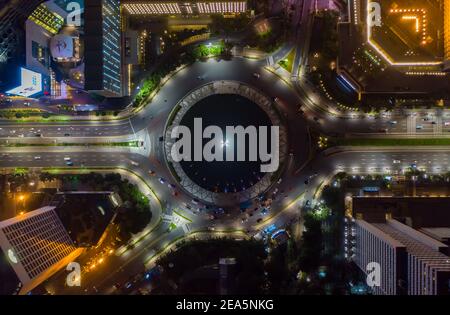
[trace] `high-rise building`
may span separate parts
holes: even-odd
[[[50,11],[44,4],[40,4],[32,13],[29,18],[31,20],[37,24],[41,26],[52,34],[57,34],[64,24],[64,20],[63,17],[56,13]]]
[[[379,281],[373,288],[373,293],[383,295],[450,295],[450,249],[447,243],[450,236],[450,224],[448,208],[449,198],[413,197],[354,197],[352,203],[353,209],[352,214],[354,221],[351,233],[347,233],[346,248],[356,265],[369,277],[373,276],[373,264],[379,265],[379,274],[375,275]]]
[[[355,220],[355,252],[354,260],[360,269],[367,272],[367,266],[371,263],[378,263],[380,267],[380,286],[374,286],[374,294],[393,295],[405,294],[412,295],[450,295],[450,258],[448,254],[448,246],[396,220],[388,220],[384,223],[369,223],[363,220]]]
[[[20,294],[25,294],[44,281],[53,274],[73,261],[81,254],[82,250],[76,247],[55,211],[53,207],[43,207],[21,216],[12,218],[8,220],[0,222],[0,246],[2,250],[6,255],[11,265],[22,284]]]
[[[445,0],[444,3],[444,47],[445,53],[444,70],[449,71],[450,71],[450,0]]]
[[[32,290],[59,270],[65,267],[79,256],[85,248],[97,246],[102,243],[107,234],[105,231],[115,216],[117,207],[121,204],[120,197],[114,192],[65,192],[56,194],[49,205],[22,215],[0,222],[0,259],[6,259],[22,285],[19,294],[25,294]],[[10,272],[4,272],[0,260],[0,275],[4,274],[10,277]]]
[[[18,49],[21,44],[21,40],[24,34],[23,24],[29,16],[44,0],[2,0],[0,3],[0,63],[3,63],[14,57]]]
[[[122,38],[121,29],[120,0],[92,0],[85,2],[85,89],[109,97],[120,97],[123,95],[122,64]]]
[[[131,15],[187,15],[210,14],[226,14],[243,13],[247,11],[247,1],[241,0],[230,0],[226,1],[214,0],[190,0],[186,1],[172,0],[123,0],[123,8]]]
[[[381,231],[369,223],[363,220],[356,220],[355,225],[354,261],[359,268],[365,272],[370,263],[375,262],[380,264],[380,285],[373,288],[374,294],[380,295],[384,294],[389,295],[397,295],[404,292],[404,285],[402,286],[405,280],[405,266],[401,263],[405,260],[406,254],[406,248],[402,243]]]

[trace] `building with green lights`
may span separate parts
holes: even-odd
[[[40,4],[38,8],[36,8],[30,16],[29,19],[36,23],[37,25],[41,26],[52,34],[57,34],[64,24],[64,20],[61,16],[54,12],[51,12],[44,4]]]

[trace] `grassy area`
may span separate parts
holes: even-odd
[[[223,42],[219,42],[221,43],[211,44],[211,43],[204,45],[206,44],[201,44],[194,48],[193,53],[196,58],[200,58],[217,56],[221,55],[224,51],[225,46]]]
[[[450,146],[450,138],[414,139],[392,139],[386,138],[388,139],[335,139],[330,141],[333,145],[338,146]]]
[[[293,71],[293,67],[294,59],[296,54],[296,50],[294,49],[292,49],[286,58],[280,61],[279,60],[279,65],[289,72],[291,72]]]
[[[173,222],[171,223],[170,224],[168,228],[169,232],[177,228],[177,227]]]

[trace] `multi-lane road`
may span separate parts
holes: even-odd
[[[225,229],[241,230],[251,235],[263,226],[270,224],[283,226],[298,218],[300,206],[307,200],[313,201],[316,189],[340,170],[356,174],[400,174],[413,164],[431,173],[442,173],[450,170],[450,148],[334,148],[312,157],[309,151],[311,145],[305,124],[325,133],[345,134],[356,136],[409,136],[443,134],[449,130],[445,123],[448,117],[447,113],[427,111],[426,115],[420,112],[399,111],[376,118],[366,116],[349,119],[343,119],[319,109],[316,103],[321,101],[317,94],[310,92],[302,94],[290,83],[284,81],[270,71],[264,70],[267,62],[235,58],[230,61],[215,61],[198,62],[178,72],[162,87],[151,103],[130,118],[116,121],[86,121],[58,123],[13,123],[6,121],[0,121],[0,141],[44,141],[51,140],[87,143],[95,141],[128,141],[135,138],[145,143],[142,147],[134,148],[91,146],[1,147],[0,152],[0,169],[19,167],[35,168],[66,167],[65,157],[70,157],[75,169],[82,167],[91,169],[102,168],[128,170],[138,175],[154,192],[158,201],[152,200],[152,209],[158,209],[152,220],[154,228],[141,238],[134,247],[124,251],[119,251],[100,268],[84,276],[83,288],[64,288],[64,272],[58,274],[47,283],[51,291],[57,293],[83,293],[86,288],[90,294],[97,291],[103,293],[111,292],[113,283],[127,280],[129,276],[142,271],[144,264],[157,252],[191,231],[204,230],[213,227],[215,232]],[[181,98],[197,87],[216,80],[233,80],[247,83],[262,91],[269,97],[278,97],[280,101],[277,106],[284,115],[289,127],[290,148],[292,153],[282,181],[270,189],[278,192],[269,214],[265,217],[259,212],[242,222],[242,214],[212,220],[205,214],[196,212],[191,197],[178,188],[179,196],[173,197],[173,189],[168,184],[177,184],[166,167],[162,143],[159,139],[164,133],[165,125],[170,112]],[[179,227],[171,232],[167,232],[168,222],[159,223],[163,215],[171,215],[174,208],[192,220],[185,228]],[[301,106],[305,110],[304,116],[298,112]],[[261,77],[257,78],[253,73],[259,73]],[[160,178],[164,178],[166,182],[162,184]]]

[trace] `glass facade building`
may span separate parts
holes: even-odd
[[[122,36],[121,27],[120,4],[120,0],[93,0],[85,3],[85,16],[84,20],[85,24],[85,89],[102,95],[108,97],[122,97]]]
[[[103,29],[103,88],[114,93],[121,94],[121,34],[120,11],[120,2],[117,0],[104,0],[102,9],[103,17],[102,25]]]
[[[25,294],[31,290],[77,257],[78,257],[82,250],[76,247],[55,211],[53,207],[48,206],[30,212],[23,215],[0,222],[0,246],[3,252],[7,254],[8,261],[22,283],[21,294]]]

